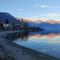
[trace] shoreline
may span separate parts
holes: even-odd
[[[1,32],[0,33],[1,33],[0,36],[0,45],[3,45],[4,49],[6,52],[7,54],[7,58],[9,56],[14,58],[14,60],[60,60],[60,58],[53,57],[48,55],[41,52],[38,52],[29,48],[25,47],[21,45],[16,45],[18,44],[14,43],[10,40],[4,38],[3,35],[7,33]],[[2,37],[1,38],[1,36],[2,36]]]

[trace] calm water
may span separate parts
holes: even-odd
[[[23,39],[23,40],[19,38],[20,39],[17,39],[14,41],[16,44],[24,46],[37,51],[42,52],[49,55],[60,58],[60,30],[43,30],[45,31],[35,32],[31,32],[29,33],[27,38]]]

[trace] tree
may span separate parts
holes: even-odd
[[[9,22],[7,18],[5,21],[6,24],[9,24]]]

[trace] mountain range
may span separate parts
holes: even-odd
[[[27,23],[28,21],[29,26],[33,26],[42,28],[47,29],[56,29],[54,30],[59,29],[60,29],[60,21],[53,20],[49,20],[45,19],[46,20],[42,19],[34,19],[36,20],[29,18],[31,19],[24,19]]]
[[[60,21],[47,20],[43,20],[43,22],[41,19],[35,20],[37,19],[33,20],[35,19],[23,19],[23,21],[28,23],[29,26],[33,26],[46,29],[60,29]],[[11,23],[17,24],[21,22],[21,18],[19,19],[18,19],[10,14],[5,12],[0,12],[0,22],[5,22],[5,20],[8,20],[10,24]]]
[[[0,22],[5,22],[7,19],[9,23],[13,23],[16,24],[17,22],[17,24],[21,22],[15,17],[8,13],[4,12],[0,12]]]

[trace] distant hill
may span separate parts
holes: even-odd
[[[12,23],[17,24],[21,22],[16,18],[10,14],[5,12],[0,12],[0,22],[5,22],[5,20],[8,20],[9,23]]]
[[[29,22],[29,26],[33,26],[45,29],[60,29],[60,24],[52,24],[45,22],[37,23]]]
[[[54,30],[59,29],[60,31],[60,21],[48,20],[43,21],[40,19],[41,20],[37,19],[39,20],[29,19],[24,19],[24,21],[27,21],[29,25],[29,26],[33,26],[45,29],[50,29],[48,30],[53,29],[53,30],[56,29]]]

